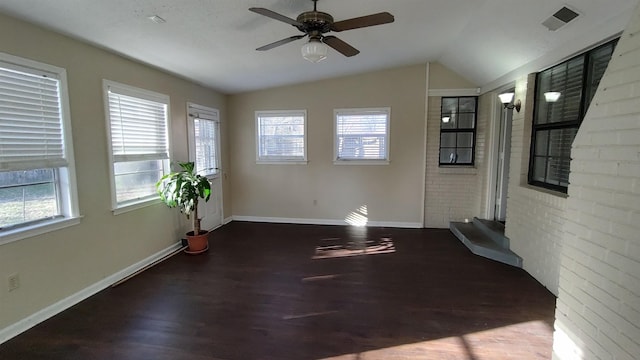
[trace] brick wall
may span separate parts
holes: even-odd
[[[466,218],[470,219],[480,214],[480,203],[483,192],[482,186],[485,169],[485,137],[487,126],[488,116],[477,116],[475,167],[439,167],[440,126],[441,116],[441,97],[431,95],[428,99],[427,136],[425,223],[425,227],[432,228],[448,228],[451,221],[462,221]],[[487,106],[481,102],[489,97],[480,97],[479,111]]]
[[[535,75],[519,79],[516,83],[516,92],[515,99],[521,99],[523,108],[520,113],[513,111],[512,135],[507,213],[505,234],[510,240],[511,250],[523,258],[523,268],[553,293],[557,295],[562,245],[561,242],[563,227],[565,220],[566,196],[527,185],[527,181],[533,112],[533,100],[535,88]]]
[[[569,193],[566,203],[567,214],[562,237],[563,245],[554,339],[554,359],[640,359],[640,11],[639,7],[619,43],[573,145]]]

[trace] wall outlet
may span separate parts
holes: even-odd
[[[20,287],[20,281],[19,274],[15,273],[8,276],[8,291],[10,292],[16,290]]]

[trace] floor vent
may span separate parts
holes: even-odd
[[[563,7],[550,17],[541,24],[548,28],[549,31],[555,31],[565,25],[580,15],[578,13],[566,7]]]

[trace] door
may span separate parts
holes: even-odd
[[[507,199],[510,163],[511,135],[512,120],[513,114],[513,109],[509,109],[503,108],[500,119],[499,143],[496,186],[495,212],[494,216],[495,220],[504,222],[506,219]]]
[[[223,221],[222,206],[222,191],[220,149],[220,127],[219,110],[194,104],[188,102],[188,123],[189,153],[190,161],[195,162],[197,173],[207,177],[211,182],[211,196],[208,202],[200,202],[198,206],[199,217],[201,218],[201,228],[205,230],[211,230],[221,225]]]

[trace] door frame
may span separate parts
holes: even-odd
[[[224,166],[221,151],[221,126],[220,111],[215,108],[205,106],[190,102],[187,102],[187,144],[189,161],[196,161],[195,156],[195,133],[194,120],[198,118],[215,121],[217,125],[216,153],[218,157],[218,170],[216,174],[212,176],[206,176],[211,179],[216,179],[219,184],[219,200],[220,226],[224,225],[224,206],[223,175],[222,177]],[[205,114],[210,115],[207,117],[201,117],[201,114]],[[207,118],[209,117],[213,117],[213,119]]]
[[[500,101],[498,94],[515,88],[515,82],[495,89],[491,95],[491,103],[490,124],[488,138],[487,165],[487,178],[485,192],[485,200],[483,212],[483,218],[491,220],[495,219],[495,214],[497,182],[499,159],[499,150],[501,133],[501,123],[504,110],[504,106]]]

